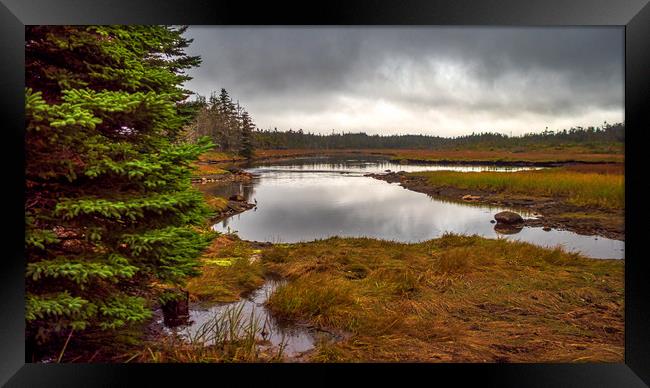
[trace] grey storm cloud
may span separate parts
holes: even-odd
[[[343,131],[364,131],[370,133],[420,133],[454,136],[483,130],[518,133],[577,126],[600,125],[603,121],[616,122],[624,119],[624,29],[617,27],[545,27],[541,28],[463,27],[206,27],[188,28],[187,37],[195,39],[187,51],[202,58],[203,64],[189,73],[194,79],[185,84],[188,88],[204,96],[224,88],[248,110],[260,128],[302,129],[316,132]]]

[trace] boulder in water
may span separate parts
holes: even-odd
[[[523,218],[518,214],[514,212],[508,211],[502,211],[504,212],[496,213],[494,217],[497,222],[497,223],[510,224],[515,224],[523,222]]]

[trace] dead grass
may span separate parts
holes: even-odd
[[[520,194],[543,197],[556,197],[578,206],[591,206],[612,209],[624,209],[624,178],[622,174],[598,172],[591,172],[587,169],[581,169],[577,170],[573,169],[561,168],[553,168],[531,171],[519,171],[507,174],[487,171],[483,172],[433,171],[411,173],[410,175],[425,177],[432,186],[444,186],[470,190],[474,189],[509,195],[514,194]]]
[[[215,212],[220,213],[228,208],[228,200],[225,198],[212,195],[208,194],[209,193],[204,193],[204,197],[207,204],[210,209]]]
[[[567,171],[586,173],[590,173],[612,175],[624,175],[624,163],[610,163],[608,164],[575,164],[564,166],[563,169]]]
[[[269,307],[277,316],[308,322],[326,329],[348,331],[352,336],[344,341],[319,347],[313,361],[556,362],[623,362],[623,261],[589,259],[557,249],[544,249],[530,244],[465,236],[448,235],[441,238],[417,244],[404,244],[364,238],[335,238],[265,250],[262,257],[266,268],[290,280],[269,299]]]
[[[229,174],[229,172],[225,170],[220,168],[215,164],[196,163],[192,166],[193,168],[193,174],[196,176],[203,176],[218,175]]]
[[[497,150],[493,151],[487,150],[391,150],[395,160],[428,161],[426,162],[457,161],[492,162],[496,163],[501,162],[506,162],[510,163],[519,162],[536,162],[543,163],[566,162],[614,162],[621,163],[625,160],[623,152],[599,153],[594,153],[587,149],[576,147],[561,148],[559,149],[551,149],[535,150],[527,149],[520,152],[505,150]]]
[[[210,161],[225,162],[242,160],[246,159],[234,153],[230,153],[215,151],[209,151],[202,154],[199,158],[200,161]]]

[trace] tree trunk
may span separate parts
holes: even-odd
[[[168,301],[162,305],[163,316],[165,325],[172,327],[183,325],[188,323],[189,319],[189,293],[186,291],[179,291],[180,296],[177,299]]]

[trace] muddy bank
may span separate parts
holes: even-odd
[[[228,201],[224,209],[220,211],[212,218],[210,220],[211,223],[215,223],[232,216],[254,208],[257,206],[253,203],[248,203],[242,198],[233,200],[231,197]]]
[[[506,195],[485,190],[470,189],[462,189],[446,186],[432,186],[425,177],[413,176],[398,172],[392,172],[384,174],[367,174],[366,176],[392,183],[399,183],[403,187],[410,190],[427,194],[437,198],[460,202],[520,209],[542,215],[536,219],[526,219],[523,225],[533,227],[544,227],[574,232],[583,235],[595,235],[618,240],[624,240],[624,211],[572,205],[565,202],[560,198],[537,197],[518,195]]]
[[[227,170],[227,173],[219,174],[208,174],[192,178],[192,183],[196,184],[217,183],[245,182],[250,182],[254,177],[255,175],[238,168],[231,168]]]

